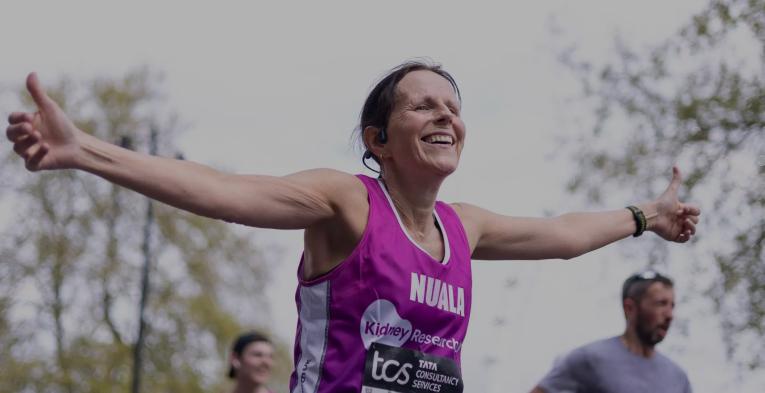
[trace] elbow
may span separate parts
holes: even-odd
[[[597,248],[597,241],[578,225],[573,225],[566,215],[558,218],[558,222],[552,226],[553,230],[554,247],[552,247],[555,251],[556,257],[565,260],[573,259],[589,252]]]
[[[570,260],[578,257],[587,253],[592,250],[590,248],[579,245],[572,244],[567,247],[561,253],[561,259],[566,260]]]
[[[557,252],[559,258],[565,260],[570,260],[580,256],[592,250],[590,241],[579,236],[569,234],[569,235],[561,237],[558,243]]]
[[[560,259],[565,260],[567,261],[575,258],[583,254],[573,251],[566,251],[560,255]]]

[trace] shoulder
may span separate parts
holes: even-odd
[[[569,351],[555,359],[552,369],[546,374],[538,384],[545,392],[557,392],[580,391],[581,387],[589,386],[591,371],[588,346],[581,346]]]
[[[582,351],[586,353],[591,358],[612,358],[617,355],[627,353],[618,336],[598,340],[591,342],[580,347]]]
[[[586,348],[590,351],[596,352],[601,351],[610,351],[615,349],[619,349],[623,347],[622,343],[618,336],[602,339],[596,340],[582,346],[582,348]]]
[[[454,212],[462,225],[468,239],[471,251],[472,252],[477,244],[483,232],[483,224],[486,217],[487,211],[477,206],[468,203],[460,202],[447,204]]]
[[[607,361],[617,352],[613,337],[607,339],[602,339],[585,344],[570,351],[566,356],[567,362],[585,367],[597,367],[600,362]]]
[[[557,367],[570,369],[575,374],[580,376],[587,375],[593,370],[604,357],[604,354],[611,352],[609,348],[611,345],[610,339],[602,339],[582,345],[571,350],[559,358],[556,362]]]
[[[480,214],[482,209],[474,205],[468,203],[462,202],[456,202],[454,203],[447,203],[447,205],[451,207],[460,217],[463,220],[475,217],[478,214]]]
[[[555,360],[555,365],[558,367],[573,367],[580,368],[590,364],[592,357],[602,352],[602,347],[606,340],[600,340],[579,346],[564,353]]]
[[[309,188],[329,197],[333,200],[337,200],[344,201],[349,198],[358,197],[362,196],[366,199],[366,188],[360,178],[345,172],[333,169],[325,168],[316,168],[297,172],[283,177],[284,179],[292,182],[298,186],[304,186]]]
[[[341,171],[329,168],[314,168],[293,173],[284,177],[284,178],[297,181],[313,183],[321,185],[330,185],[343,184],[349,186],[356,184],[363,187],[361,181],[357,176]]]
[[[684,369],[671,359],[665,355],[657,351],[655,353],[656,357],[656,361],[664,368],[669,371],[678,379],[688,379],[687,375]]]
[[[467,230],[470,232],[479,228],[489,212],[487,210],[471,204],[463,202],[457,202],[455,203],[448,203],[447,205],[452,208]]]
[[[605,344],[604,341],[606,340],[600,340],[593,342],[582,345],[568,352],[566,356],[570,361],[579,362],[588,362],[592,356],[602,352],[602,349]]]

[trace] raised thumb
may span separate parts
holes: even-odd
[[[51,105],[52,101],[47,95],[38,78],[35,72],[31,72],[28,76],[26,80],[26,86],[34,101],[38,108],[39,109],[43,109],[47,108]]]
[[[677,190],[681,184],[682,178],[680,171],[677,165],[673,165],[672,170],[673,176],[670,184],[670,188]]]

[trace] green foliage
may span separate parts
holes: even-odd
[[[697,256],[696,264],[716,269],[716,281],[704,291],[712,297],[721,321],[731,357],[751,369],[765,366],[765,224],[765,86],[763,82],[765,66],[765,0],[715,0],[691,19],[681,31],[647,53],[635,53],[624,43],[618,43],[618,60],[598,68],[584,62],[567,63],[580,75],[589,102],[593,103],[598,120],[593,134],[577,147],[576,158],[580,171],[568,184],[572,191],[581,192],[596,200],[614,185],[645,191],[642,197],[654,195],[666,181],[666,169],[674,162],[683,162],[685,199],[701,201],[704,212],[701,236],[704,253]],[[598,141],[614,136],[623,142],[616,146]],[[666,257],[662,252],[648,255],[656,260]]]
[[[28,174],[19,159],[3,151],[5,190],[12,190],[13,219],[0,238],[0,378],[0,391],[59,392],[129,392],[140,294],[140,270],[144,257],[141,246],[147,199],[88,174],[69,170]],[[206,392],[224,387],[229,344],[239,333],[267,323],[268,313],[263,294],[269,266],[250,234],[221,222],[203,218],[155,203],[152,267],[142,391]],[[158,89],[162,77],[142,67],[119,79],[104,78],[80,84],[65,78],[48,91],[82,129],[115,144],[129,137],[132,150],[147,151],[149,128],[159,129],[159,155],[174,156],[173,141],[178,122],[174,115],[157,116],[164,112]],[[289,355],[278,360],[274,386],[285,385],[290,363]],[[277,343],[277,353],[287,353],[284,345]],[[21,99],[31,108],[31,102],[24,92]]]

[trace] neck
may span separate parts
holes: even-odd
[[[268,391],[265,386],[260,384],[256,382],[250,381],[238,380],[236,384],[232,393],[267,393]]]
[[[429,184],[410,179],[387,172],[384,176],[383,181],[392,200],[394,205],[407,229],[414,235],[418,237],[426,237],[429,232],[435,229],[433,214],[435,208],[435,204],[438,192],[443,179],[440,179]]]
[[[655,347],[652,345],[647,345],[640,340],[635,330],[628,327],[624,333],[621,337],[621,341],[629,351],[639,356],[646,358],[650,358],[655,352]]]

